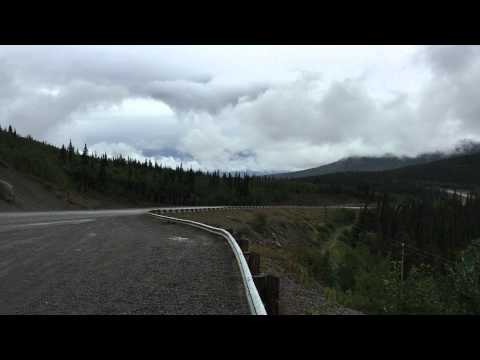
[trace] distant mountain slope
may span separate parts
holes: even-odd
[[[416,165],[390,171],[387,172],[388,176],[397,179],[413,181],[424,181],[474,185],[480,185],[480,153],[454,156],[448,158],[428,163]]]
[[[299,178],[324,175],[329,174],[343,172],[376,172],[396,169],[414,165],[425,164],[430,162],[457,156],[472,154],[480,152],[480,144],[469,140],[462,140],[457,144],[453,150],[447,153],[438,152],[421,154],[415,157],[399,157],[392,155],[387,155],[378,157],[370,156],[356,156],[345,158],[329,164],[296,172],[282,173],[271,175],[278,178]]]
[[[423,183],[448,184],[475,186],[480,186],[480,153],[473,154],[453,156],[443,159],[426,163],[408,166],[391,170],[372,172],[348,172],[334,173],[308,178],[316,183],[352,185],[356,185],[364,183],[377,184]]]
[[[405,157],[386,156],[382,157],[350,157],[322,166],[295,172],[276,174],[272,176],[282,178],[299,178],[324,175],[328,174],[341,172],[380,171],[394,169],[416,164],[437,160],[442,158],[442,155],[438,154],[431,154],[433,155],[413,158]]]

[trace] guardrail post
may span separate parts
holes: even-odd
[[[249,245],[249,241],[245,239],[237,239],[237,242],[243,253],[248,252]]]
[[[258,290],[260,296],[265,306],[268,315],[279,315],[279,278],[272,275],[260,274],[253,276],[254,282]]]
[[[254,252],[244,252],[244,255],[247,261],[250,271],[253,277],[254,276],[260,274],[260,255]]]

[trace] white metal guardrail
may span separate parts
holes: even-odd
[[[267,315],[266,311],[255,284],[246,260],[241,249],[236,241],[230,233],[223,229],[210,226],[202,223],[157,214],[150,212],[148,214],[157,218],[181,223],[202,229],[221,236],[226,239],[233,251],[240,269],[244,286],[246,291],[246,294],[250,310],[253,315]]]
[[[358,203],[351,203],[353,204],[331,205],[277,205],[259,206],[255,205],[239,206],[209,206],[175,207],[171,207],[157,208],[157,210],[164,212],[178,212],[201,211],[224,210],[240,210],[268,208],[271,209],[292,208],[309,209],[313,209],[317,208],[320,209],[329,208],[336,209],[340,208],[349,209],[359,209],[363,208],[366,204]],[[369,208],[374,207],[374,205],[370,205]]]
[[[363,208],[366,204],[345,204],[341,205],[312,206],[292,205],[257,206],[255,205],[243,206],[211,206],[189,207],[179,207],[161,208],[148,212],[149,215],[160,219],[172,221],[185,224],[202,229],[221,236],[226,239],[233,251],[240,269],[250,310],[253,315],[267,315],[264,305],[260,297],[246,260],[240,247],[232,235],[224,229],[218,228],[194,221],[176,218],[168,216],[153,213],[153,211],[157,211],[165,213],[190,212],[202,211],[223,210],[251,209],[264,208],[334,208],[357,209]]]

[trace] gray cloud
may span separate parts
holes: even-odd
[[[470,69],[470,67],[478,61],[478,56],[480,53],[480,47],[473,45],[474,46],[460,45],[456,46],[444,45],[426,46],[423,56],[424,55],[427,62],[429,62],[433,70],[438,74],[442,75],[455,76]]]
[[[433,46],[425,49],[425,56],[434,76],[430,83],[426,88],[422,98],[421,111],[425,121],[434,121],[438,124],[458,122],[458,128],[472,135],[477,135],[480,131],[480,104],[478,100],[480,96],[480,46]]]
[[[408,56],[397,62],[394,57],[367,57],[368,51],[362,50],[363,57],[355,57],[360,51],[342,48],[339,65],[332,54],[327,62],[315,65],[327,56],[324,48],[281,49],[282,57],[275,57],[274,49],[249,49],[245,59],[254,63],[243,64],[238,48],[235,57],[242,66],[218,61],[218,48],[210,55],[206,48],[173,49],[162,47],[22,47],[0,47],[0,123],[4,126],[10,123],[20,131],[59,144],[67,142],[70,137],[78,147],[85,141],[93,151],[110,153],[124,152],[136,158],[153,158],[170,165],[183,161],[186,167],[233,170],[296,170],[326,163],[348,155],[380,155],[387,152],[402,155],[414,155],[421,152],[449,148],[462,138],[480,138],[480,47],[433,46],[416,49],[422,62],[411,63]],[[147,99],[147,110],[131,109],[123,113],[112,110],[133,99]],[[303,69],[296,64],[280,65],[288,60],[288,50],[294,60],[302,58],[300,52],[304,50]],[[259,74],[268,72],[270,66],[273,72],[261,79]],[[161,105],[150,114],[148,106]],[[255,61],[260,64],[256,70]]]
[[[56,95],[46,93],[31,91],[22,91],[22,95],[5,105],[3,113],[5,119],[4,122],[15,124],[18,130],[30,134],[44,134],[45,130],[53,126],[67,122],[73,113],[78,112],[87,112],[89,109],[116,102],[128,96],[128,91],[123,88],[115,86],[101,86],[81,81],[76,81],[71,83]]]
[[[115,105],[130,97],[145,97],[161,100],[177,111],[206,111],[214,113],[226,106],[253,99],[266,89],[265,85],[253,84],[245,84],[229,86],[213,82],[213,76],[206,71],[179,65],[159,49],[150,47],[128,47],[94,47],[47,46],[33,47],[7,47],[0,48],[0,102],[4,105],[0,113],[0,123],[15,123],[20,130],[42,137],[58,124],[70,121],[73,113],[78,112],[87,113],[89,109],[100,106]]]
[[[176,62],[171,60],[156,47],[149,47],[135,46],[131,47],[115,46],[46,46],[5,46],[0,49],[0,58],[15,68],[17,76],[22,75],[30,81],[38,83],[51,84],[64,84],[76,79],[81,79],[87,81],[106,85],[111,84],[133,87],[148,82],[166,80],[183,80],[204,83],[212,80],[212,75],[204,71],[192,69],[187,66],[179,66]]]
[[[256,84],[246,85],[235,85],[231,86],[215,84],[211,82],[205,83],[197,83],[189,81],[178,80],[176,81],[160,81],[152,82],[143,89],[143,93],[156,99],[161,100],[166,103],[179,112],[192,111],[206,111],[214,114],[219,112],[223,108],[228,105],[232,106],[236,105],[240,101],[250,101],[254,100],[269,88],[265,85]]]

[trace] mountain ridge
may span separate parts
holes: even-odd
[[[414,165],[426,164],[435,161],[457,156],[473,154],[480,152],[480,142],[476,142],[471,140],[461,140],[451,151],[441,152],[439,151],[427,153],[423,153],[413,157],[405,156],[397,156],[393,154],[386,154],[382,156],[350,156],[325,165],[293,172],[284,172],[270,175],[277,178],[290,178],[294,179],[331,174],[342,172],[373,172],[393,170]]]

